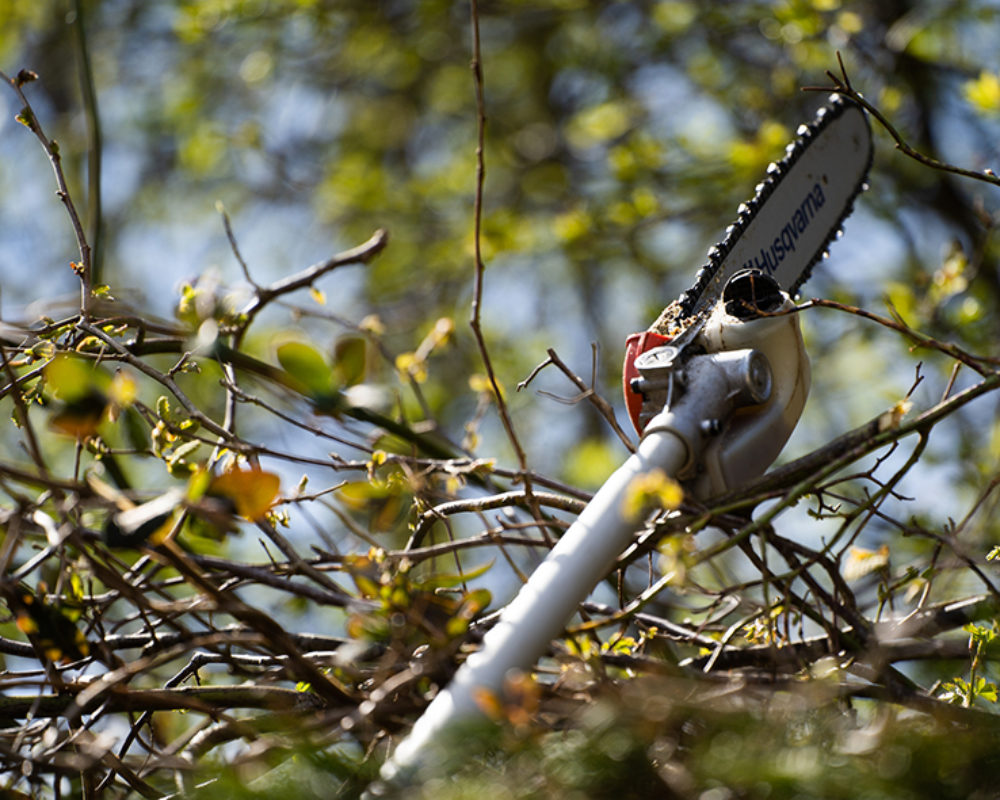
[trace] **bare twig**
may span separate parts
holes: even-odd
[[[37,74],[22,69],[13,79],[0,70],[0,78],[9,84],[24,106],[16,118],[36,136],[48,157],[55,176],[57,187],[57,195],[64,205],[76,236],[80,261],[76,268],[81,282],[81,313],[85,318],[89,316],[92,298],[92,250],[87,238],[84,227],[70,194],[62,165],[62,160],[57,143],[46,136],[36,115],[22,88],[24,84],[37,79]]]
[[[519,389],[529,381],[546,364],[550,363],[558,368],[582,392],[574,401],[586,399],[592,403],[606,421],[629,452],[635,452],[635,445],[618,423],[611,405],[598,394],[595,388],[596,374],[591,376],[591,385],[589,386],[565,364],[557,354],[551,347],[547,352],[548,360],[534,370],[527,380],[519,385]],[[595,354],[595,372],[596,370],[596,352]]]
[[[103,255],[103,222],[101,186],[103,139],[84,18],[84,5],[82,0],[74,0],[73,22],[80,64],[80,80],[88,133],[88,174],[87,207],[90,229],[90,242],[92,250],[91,279],[95,285],[101,283]]]
[[[265,305],[275,299],[284,295],[312,285],[330,271],[346,265],[366,263],[383,249],[387,245],[389,236],[386,230],[378,229],[367,242],[306,268],[298,273],[279,280],[265,287],[257,287],[257,291],[253,299],[239,312],[247,318],[246,327]]]
[[[972,170],[941,161],[918,151],[907,143],[904,138],[882,112],[851,86],[842,57],[838,51],[838,59],[841,73],[839,76],[830,71],[826,72],[834,85],[828,87],[816,86],[803,87],[803,91],[831,93],[842,95],[865,109],[883,128],[893,140],[897,149],[908,157],[929,168],[1000,186],[1000,177],[992,169]]]
[[[993,367],[1000,366],[1000,358],[971,354],[954,344],[941,341],[935,338],[921,333],[910,327],[903,320],[887,318],[857,307],[831,300],[813,298],[801,304],[796,308],[796,313],[813,308],[829,308],[852,314],[874,322],[902,334],[918,347],[935,350],[949,356],[983,376],[994,371],[985,365]]]
[[[476,171],[473,219],[474,283],[470,322],[504,429],[515,453],[522,472],[527,472],[527,461],[525,453],[514,428],[501,387],[497,379],[482,331],[481,316],[485,268],[482,255],[482,222],[485,173],[485,134],[486,120],[481,45],[479,27],[479,12],[477,0],[471,0],[471,19],[473,50],[471,66],[474,79],[477,115]],[[526,488],[530,493],[530,486],[526,481]]]
[[[24,431],[28,452],[35,464],[39,469],[43,479],[48,479],[48,470],[40,448],[33,424],[28,415],[28,409],[18,385],[18,379],[10,363],[6,347],[0,344],[0,357],[4,374],[8,379],[12,397],[20,419],[20,427]]]
[[[458,500],[447,502],[430,509],[422,514],[405,548],[407,550],[419,547],[423,538],[435,522],[453,514],[465,512],[478,512],[528,503],[533,501],[539,505],[555,508],[579,514],[587,504],[576,499],[544,492],[533,491],[531,495],[523,491],[512,491],[501,494],[465,500]]]
[[[262,288],[256,283],[251,275],[248,265],[242,254],[232,228],[230,217],[224,205],[220,201],[216,204],[216,208],[222,219],[225,233],[233,254],[241,270],[246,281],[252,285],[259,297]]]

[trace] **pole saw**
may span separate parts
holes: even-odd
[[[809,366],[796,315],[779,313],[795,307],[792,299],[839,233],[857,195],[864,190],[873,155],[870,127],[863,109],[834,95],[809,124],[800,126],[783,159],[770,165],[752,200],[740,205],[736,221],[726,229],[724,240],[712,248],[692,287],[669,305],[647,331],[627,337],[623,389],[628,413],[641,438],[637,451],[608,479],[530,577],[447,687],[440,691],[380,771],[385,784],[400,785],[440,768],[442,739],[460,723],[483,717],[476,698],[484,692],[502,697],[506,677],[513,670],[529,670],[630,543],[643,522],[626,513],[625,500],[639,478],[657,469],[681,482],[688,493],[700,499],[743,485],[762,474],[778,455],[797,422],[808,394]]]

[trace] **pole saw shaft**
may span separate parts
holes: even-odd
[[[766,358],[754,349],[691,356],[684,364],[685,391],[673,408],[667,408],[651,420],[636,452],[609,478],[503,612],[497,624],[485,635],[481,649],[472,655],[433,701],[383,768],[382,778],[391,782],[406,782],[423,765],[433,768],[444,755],[440,751],[442,734],[457,724],[482,715],[477,698],[483,691],[498,697],[511,670],[530,669],[597,584],[612,569],[618,556],[630,543],[642,520],[628,512],[628,499],[636,489],[635,480],[658,469],[670,476],[680,475],[697,463],[706,444],[716,433],[702,423],[707,419],[725,419],[735,408],[765,403],[771,395],[771,377]]]

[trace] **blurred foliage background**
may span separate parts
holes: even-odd
[[[0,0],[0,67],[8,74],[27,68],[40,78],[25,89],[49,136],[56,140],[94,251],[95,283],[108,285],[118,313],[156,318],[192,338],[253,296],[217,209],[224,208],[252,279],[266,285],[388,230],[390,243],[367,265],[338,269],[310,292],[268,305],[240,343],[243,353],[296,373],[288,341],[307,341],[335,368],[378,390],[393,413],[461,447],[466,455],[518,468],[491,401],[468,320],[472,295],[472,220],[477,138],[468,5],[447,0]],[[514,391],[551,347],[620,411],[620,357],[625,335],[644,328],[691,280],[770,163],[824,96],[801,88],[828,84],[840,51],[853,84],[924,154],[980,171],[1000,164],[1000,7],[992,2],[483,2],[480,9],[486,120],[483,323],[497,374],[535,473],[592,491],[628,452],[598,414],[585,404],[565,407],[578,390],[552,369]],[[877,147],[870,188],[805,291],[886,314],[973,353],[994,354],[1000,331],[1000,189],[916,164],[873,125]],[[638,712],[645,688],[615,711],[600,704],[567,757],[545,750],[546,778],[537,778],[537,740],[518,741],[506,791],[623,794],[614,776],[652,746],[687,765],[668,784],[678,797],[920,797],[918,765],[937,764],[912,739],[921,725],[907,720],[894,730],[902,760],[878,760],[875,713],[863,743],[824,711],[792,731],[779,709],[760,724],[774,727],[772,760],[758,755],[745,718],[693,723],[695,712],[664,711],[655,734]],[[919,409],[975,382],[944,353],[917,353],[907,340],[853,316],[817,309],[801,316],[813,362],[813,394],[786,458],[802,455],[881,412],[923,378],[911,397]],[[54,192],[45,153],[15,120],[19,99],[0,92],[0,315],[10,323],[65,318],[78,304],[74,232]],[[998,540],[991,488],[1000,454],[1000,428],[992,395],[955,411],[936,430],[918,464],[878,508],[885,516],[944,532],[976,510],[962,549],[981,562]],[[452,496],[469,476],[420,485],[413,475],[372,480],[387,442],[347,443],[286,431],[273,417],[248,408],[244,430],[286,452],[321,461],[330,449],[360,460],[350,482],[314,519],[293,508],[289,522],[296,543],[322,527],[343,551],[402,547],[419,498]],[[891,535],[893,567],[927,568],[933,543],[909,538],[877,514],[855,539],[874,553]],[[186,475],[184,458],[168,446],[148,462],[127,465],[131,482],[151,493]],[[218,371],[208,358],[202,376],[183,376],[192,399],[214,419],[225,413]],[[791,510],[789,529],[815,545],[842,523],[821,511]],[[306,470],[313,487],[334,482],[319,465],[274,459],[286,489]],[[926,739],[941,764],[937,778],[965,756],[982,756],[974,737],[957,748]],[[231,543],[199,539],[196,547],[238,558],[263,558],[250,536]],[[112,447],[136,449],[150,436],[135,420],[104,435]],[[342,613],[309,617],[339,631],[366,626]],[[70,442],[43,442],[68,477]],[[940,796],[971,797],[975,768]],[[842,754],[834,773],[816,766],[830,747]],[[581,763],[610,764],[603,777],[574,772]],[[3,434],[10,454],[23,434],[11,425]],[[890,452],[881,468],[893,473],[906,457]],[[303,609],[274,598],[275,613],[294,615]],[[969,586],[965,574],[947,586],[955,595]],[[353,567],[357,593],[370,563]],[[344,765],[316,757],[323,775]],[[137,394],[152,408],[156,392],[140,386]],[[513,577],[490,587],[503,600]]]
[[[82,12],[100,115],[102,233],[98,254],[104,281],[138,294],[143,305],[169,314],[178,283],[214,268],[231,284],[239,275],[214,208],[222,200],[256,278],[273,279],[387,228],[394,243],[374,265],[327,288],[327,309],[355,320],[377,313],[399,350],[411,350],[439,316],[462,321],[468,314],[475,119],[467,8],[452,2],[81,2],[4,2],[0,58],[9,70],[27,64],[43,75],[34,98],[60,144],[82,198],[88,183],[88,146],[93,140],[81,95],[76,13]],[[943,4],[807,2],[758,3],[485,3],[482,12],[487,114],[485,248],[490,270],[484,314],[505,384],[512,389],[550,345],[586,375],[593,341],[602,346],[598,377],[612,398],[623,336],[644,326],[682,290],[762,173],[823,99],[800,88],[824,83],[841,50],[856,86],[897,122],[915,148],[967,166],[988,167],[998,155],[996,8],[985,2]],[[997,192],[921,168],[894,152],[881,131],[873,184],[829,262],[806,292],[875,304],[887,293],[906,318],[978,344],[995,339],[996,243],[991,234]],[[23,265],[46,263],[46,298],[75,286],[64,255],[70,234],[44,179],[43,154],[14,127],[14,98],[6,95],[2,148],[5,226],[0,261],[8,305],[40,297]],[[872,403],[905,390],[909,373],[870,395],[843,391],[845,372],[893,373],[893,353],[868,352],[865,331],[850,335],[828,320],[814,326],[819,412],[812,427],[820,438],[870,415]],[[519,396],[533,456],[545,470],[573,470],[571,452],[605,438],[596,416],[581,412],[565,425],[551,425],[555,405]],[[478,369],[470,338],[461,324],[447,356],[435,365],[442,387],[427,399],[455,427],[476,406],[467,378]]]
[[[80,193],[87,185],[90,132],[82,100],[76,13],[82,12],[100,115],[102,233],[98,255],[105,281],[139,294],[144,305],[168,314],[177,284],[215,267],[229,281],[239,276],[213,207],[222,200],[255,276],[262,280],[298,269],[385,226],[394,244],[369,270],[344,277],[327,290],[327,311],[378,314],[401,350],[411,350],[434,319],[467,317],[475,120],[467,8],[451,2],[82,2],[3,2],[0,58],[8,69],[28,64],[43,76],[34,100],[60,143]],[[987,167],[997,156],[996,8],[985,2],[944,4],[807,2],[757,3],[559,3],[485,3],[482,13],[487,113],[485,248],[490,270],[484,317],[505,384],[511,388],[551,345],[585,375],[591,341],[601,344],[601,385],[613,386],[623,336],[646,325],[685,286],[766,167],[822,99],[800,88],[824,83],[840,49],[857,86],[895,120],[918,149],[970,166]],[[991,217],[997,193],[921,168],[893,152],[881,132],[873,184],[830,261],[807,292],[876,304],[887,291],[910,322],[937,324],[974,343],[992,341],[997,283]],[[6,95],[2,146],[4,234],[0,254],[6,302],[13,306],[40,297],[23,265],[48,263],[45,297],[73,291],[73,276],[64,266],[69,232],[44,179],[43,154],[14,128],[14,98]],[[820,438],[869,415],[874,397],[841,389],[847,369],[892,373],[893,354],[868,353],[864,331],[844,343],[843,331],[826,320],[816,327],[818,401],[837,399],[812,419]],[[573,470],[572,450],[585,445],[589,462],[604,434],[595,416],[583,412],[564,425],[552,426],[553,404],[520,396],[534,456],[544,470]],[[464,420],[476,403],[466,384],[478,365],[462,325],[448,355],[435,366],[443,387],[427,399],[443,420]],[[883,389],[890,396],[906,386],[907,374]],[[605,454],[606,469],[623,451]]]

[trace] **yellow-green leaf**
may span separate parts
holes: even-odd
[[[366,370],[366,364],[367,344],[363,338],[354,336],[339,338],[334,349],[334,362],[333,371],[338,385],[343,387],[355,385],[364,379]]]
[[[972,105],[981,113],[993,114],[1000,113],[1000,75],[983,70],[978,78],[967,82],[963,86],[963,93],[968,102]]]
[[[632,114],[628,104],[620,100],[612,100],[583,109],[571,119],[567,127],[566,135],[571,145],[580,149],[586,149],[595,145],[617,138],[629,130],[632,124]]]
[[[297,385],[299,390],[312,396],[323,396],[331,390],[333,381],[333,372],[320,352],[309,345],[296,341],[287,341],[276,347],[277,360]]]
[[[106,382],[99,379],[108,377],[94,370],[92,363],[81,358],[60,353],[46,366],[44,372],[46,384],[55,397],[66,403],[78,401],[95,389],[103,390],[104,386],[97,385]]]
[[[629,484],[623,504],[623,512],[626,517],[632,519],[638,519],[646,509],[653,505],[667,510],[678,508],[683,498],[683,490],[678,482],[667,475],[663,470],[655,469],[650,472],[636,477]]]
[[[492,568],[495,561],[492,560],[479,567],[469,570],[464,570],[459,574],[441,574],[433,576],[420,583],[420,588],[427,590],[431,590],[439,588],[449,588],[461,585],[463,583],[480,577]]]
[[[571,450],[565,460],[565,469],[564,478],[570,484],[584,488],[597,488],[606,480],[622,461],[621,450],[606,439],[588,438],[582,441]]]

